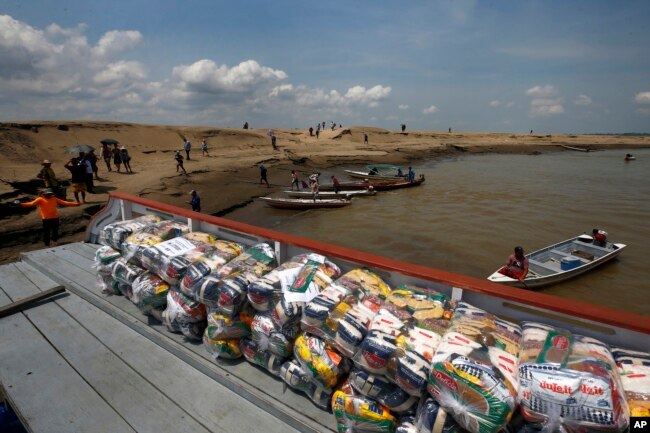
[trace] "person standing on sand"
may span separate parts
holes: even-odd
[[[185,139],[184,144],[184,149],[186,153],[186,159],[188,160],[192,159],[190,157],[191,145],[190,141],[187,139]]]
[[[364,144],[368,144],[368,134],[364,132]]]
[[[405,132],[406,126],[405,124],[401,124],[401,131],[404,132]]]
[[[314,128],[310,126],[309,129],[309,133],[310,137],[314,135],[313,134]]]
[[[80,152],[79,157],[80,163],[86,167],[86,188],[88,193],[94,194],[93,170],[91,159],[84,152]]]
[[[130,156],[127,149],[123,146],[121,146],[120,149],[120,155],[126,171],[128,172],[126,173],[133,173],[130,164],[131,157]]]
[[[184,167],[183,162],[183,157],[180,150],[177,150],[175,154],[175,159],[177,163],[176,168],[176,172],[179,172],[179,170],[183,170],[182,171],[187,177],[187,173]]]
[[[51,189],[45,189],[41,196],[32,201],[22,203],[17,200],[13,203],[22,207],[38,207],[42,219],[43,229],[43,239],[45,246],[49,247],[52,241],[53,246],[56,246],[59,236],[58,230],[59,228],[59,214],[57,209],[57,205],[70,206],[79,206],[80,203],[63,200],[56,197]]]
[[[277,136],[273,135],[272,134],[271,139],[272,146],[274,150],[278,150],[277,146],[276,145],[276,137]]]
[[[270,185],[267,179],[267,168],[263,165],[265,164],[261,164],[259,165],[260,173],[260,184],[265,183],[266,183],[268,189],[269,187],[270,189]]]
[[[111,163],[111,151],[108,146],[109,145],[105,143],[103,144],[102,145],[102,150],[101,155],[106,165],[109,172],[113,171],[112,170]]]
[[[204,157],[207,156],[209,157],[208,148],[207,142],[205,138],[204,138],[201,143],[202,156]]]
[[[300,191],[300,183],[297,172],[294,170],[292,170],[291,173],[291,184],[292,192],[295,184],[297,192],[298,191]]]
[[[320,128],[319,127],[316,131],[316,137],[318,140],[320,132]]]
[[[190,201],[185,202],[189,204],[190,204],[192,208],[192,210],[196,212],[200,212],[201,210],[201,200],[196,191],[191,189],[190,193],[190,197],[191,197]]]
[[[71,175],[71,182],[74,195],[76,202],[80,204],[79,195],[81,194],[82,203],[86,204],[86,184],[85,182],[86,170],[85,166],[79,163],[79,158],[73,158],[63,166],[70,171]]]
[[[117,172],[120,172],[122,161],[120,151],[116,142],[114,145],[114,147],[112,150],[113,162],[117,169]]]
[[[42,168],[36,176],[43,181],[45,188],[57,189],[59,184],[59,183],[53,170],[51,167],[52,163],[48,160],[43,160],[41,164]]]

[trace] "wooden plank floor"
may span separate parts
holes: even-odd
[[[306,432],[332,431],[336,429],[333,415],[318,408],[304,395],[287,388],[284,383],[245,361],[234,362],[225,360],[214,361],[201,344],[189,342],[181,335],[168,332],[162,324],[141,314],[133,304],[123,297],[103,295],[96,283],[93,258],[98,245],[75,243],[23,254],[22,262],[10,265],[16,268],[12,271],[30,275],[36,290],[44,290],[58,283],[66,286],[72,295],[57,300],[55,304],[63,312],[32,319],[46,329],[50,320],[61,320],[60,315],[65,314],[82,329],[59,329],[58,325],[51,340],[62,347],[55,346],[63,355],[72,358],[80,373],[99,394],[108,401],[118,400],[114,409],[127,421],[127,425],[137,431],[152,431],[157,421],[135,423],[139,410],[129,407],[140,397],[150,397],[145,401],[154,408],[169,407],[167,417],[182,417],[192,431],[259,431],[261,424],[267,432],[296,430]],[[107,367],[113,376],[112,385],[118,380],[128,381],[127,387],[139,397],[118,398],[119,392],[103,383],[99,366],[106,363],[104,357],[112,359]],[[187,431],[161,416],[164,427],[160,431]],[[81,344],[87,351],[93,341],[102,348],[93,349],[93,354],[82,353]],[[9,296],[18,294],[8,287]],[[98,369],[87,366],[98,363]],[[43,273],[33,272],[32,266]],[[34,293],[18,292],[26,295]]]

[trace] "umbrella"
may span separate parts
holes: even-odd
[[[110,145],[119,144],[119,141],[118,141],[114,139],[108,138],[100,141],[101,145],[102,144]]]
[[[72,154],[83,152],[89,152],[94,149],[94,147],[86,144],[82,144],[80,145],[76,145],[66,149],[65,153]]]

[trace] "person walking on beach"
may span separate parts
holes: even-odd
[[[187,177],[187,173],[184,167],[183,162],[183,157],[180,150],[177,150],[175,154],[176,166],[176,172],[179,172],[180,169]]]
[[[316,133],[316,137],[318,140],[320,132],[320,128],[317,128]]]
[[[125,168],[126,172],[129,173],[133,173],[130,164],[131,157],[130,156],[127,149],[123,146],[121,147],[120,148],[120,156]]]
[[[274,150],[278,150],[277,146],[276,145],[276,137],[277,136],[273,135],[272,134],[271,139],[272,146]]]
[[[117,169],[117,172],[120,172],[121,170],[122,159],[121,158],[120,150],[117,143],[115,143],[113,148],[112,150],[113,162]]]
[[[297,191],[300,191],[300,183],[297,172],[294,170],[292,170],[291,173],[291,187],[293,192],[294,184],[295,186]]]
[[[201,146],[202,154],[203,157],[207,156],[209,157],[207,141],[204,138],[201,142]]]
[[[71,175],[71,182],[72,188],[76,202],[80,204],[79,196],[81,195],[82,202],[86,204],[86,185],[85,181],[86,171],[86,167],[80,164],[78,158],[74,157],[63,166],[70,171]]]
[[[267,169],[264,164],[260,164],[259,166],[260,172],[260,184],[265,183],[266,183],[268,189],[269,187],[270,189],[270,185],[267,178]]]
[[[51,243],[56,247],[59,236],[59,214],[57,209],[57,205],[70,206],[79,206],[80,203],[68,201],[55,197],[52,189],[44,189],[41,196],[32,201],[22,203],[17,200],[13,202],[21,207],[38,207],[42,219],[43,229],[43,239],[45,246],[49,247]]]
[[[190,141],[187,139],[185,139],[184,144],[184,149],[186,153],[186,159],[188,160],[192,159],[190,157],[191,145]]]
[[[368,144],[368,134],[364,132],[364,144]]]
[[[93,193],[94,195],[93,169],[91,161],[91,158],[87,157],[89,156],[83,152],[79,152],[79,157],[80,163],[85,166],[86,170],[86,188],[88,193]]]
[[[405,124],[401,124],[401,131],[404,132],[405,132],[406,126]]]
[[[109,172],[113,171],[112,170],[111,163],[111,151],[107,143],[103,143],[105,144],[102,144],[102,148],[101,155],[106,165]]]
[[[313,129],[313,127],[309,127],[309,133],[310,137],[313,136],[314,127]]]
[[[94,152],[95,151],[91,149],[86,155],[87,158],[90,162],[95,180],[99,180],[98,173],[98,168],[97,161],[98,159]]]
[[[190,201],[185,202],[189,204],[190,204],[192,208],[192,210],[196,212],[200,212],[201,210],[201,200],[196,191],[191,189],[190,194]]]

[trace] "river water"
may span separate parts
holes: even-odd
[[[619,258],[577,278],[545,288],[544,292],[650,316],[650,149],[634,150],[637,161],[624,162],[625,150],[612,150],[593,152],[560,152],[535,155],[490,154],[478,155],[465,154],[447,159],[428,161],[414,167],[417,174],[424,173],[427,181],[420,187],[379,193],[374,197],[355,198],[353,204],[344,208],[302,211],[274,209],[258,202],[229,214],[228,218],[431,267],[481,278],[485,278],[503,264],[515,245],[522,245],[526,251],[532,251],[596,228],[607,230],[609,240],[628,245]],[[329,173],[323,172],[321,179],[329,179]],[[345,178],[341,168],[338,173],[340,180]]]

